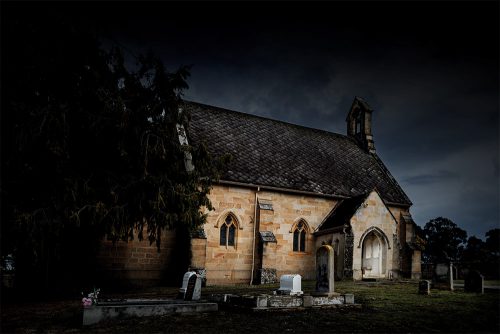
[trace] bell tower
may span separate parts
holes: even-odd
[[[347,125],[347,135],[355,139],[360,147],[370,153],[376,153],[373,137],[371,130],[371,119],[373,110],[364,100],[359,97],[355,97],[350,110],[346,119]]]

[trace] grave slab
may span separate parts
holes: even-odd
[[[114,302],[104,302],[99,304],[84,308],[83,313],[83,325],[85,326],[94,324],[106,319],[117,318],[139,317],[160,315],[174,313],[188,313],[211,312],[218,311],[218,304],[211,302],[189,302],[171,299],[169,300],[147,300],[133,299]]]

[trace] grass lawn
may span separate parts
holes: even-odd
[[[500,280],[484,280],[484,286],[500,286]],[[465,281],[463,280],[454,280],[454,283],[457,284],[464,284]]]
[[[362,309],[313,309],[269,311],[254,312],[245,310],[222,310],[215,313],[193,314],[183,314],[105,321],[90,327],[81,327],[82,309],[79,300],[1,305],[1,333],[17,332],[24,333],[43,332],[60,333],[161,333],[280,333],[359,332],[363,333],[384,332],[424,333],[445,332],[457,333],[500,332],[500,290],[489,291],[483,295],[471,293],[432,290],[429,296],[417,295],[417,282],[395,283],[368,283],[336,282],[336,291],[342,293],[354,293],[355,302],[363,305]],[[229,293],[246,294],[271,293],[278,285],[254,286],[205,287],[202,291],[204,296],[213,293]],[[153,288],[120,296],[101,293],[103,298],[110,297],[142,297],[146,298],[175,297],[178,288]],[[303,282],[303,289],[305,293],[313,291],[314,282]]]

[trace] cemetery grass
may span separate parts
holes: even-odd
[[[342,293],[354,293],[355,301],[363,306],[359,309],[313,309],[258,311],[223,309],[215,313],[183,314],[113,320],[107,320],[89,327],[82,327],[82,308],[79,300],[32,303],[10,303],[1,306],[1,333],[31,333],[35,332],[54,333],[223,333],[284,333],[351,332],[370,333],[377,332],[390,333],[430,333],[439,332],[462,333],[500,333],[500,290],[487,291],[484,295],[457,290],[453,292],[432,289],[429,296],[417,294],[417,281],[406,282],[384,282],[368,283],[336,282],[336,291]],[[255,286],[244,286],[206,287],[202,289],[202,298],[214,293],[257,294],[273,292],[279,285]],[[128,298],[141,297],[145,298],[174,297],[179,288],[151,288],[126,294],[102,296],[112,298]],[[314,282],[303,282],[303,289],[306,293],[314,290]]]

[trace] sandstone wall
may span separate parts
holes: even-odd
[[[336,273],[335,279],[339,280],[343,279],[344,273],[344,267],[345,261],[344,257],[345,251],[345,235],[340,231],[331,234],[327,234],[321,235],[316,237],[315,246],[316,250],[324,244],[332,245],[334,249],[334,259],[335,275]]]
[[[208,212],[208,219],[204,229],[207,236],[206,262],[207,278],[207,284],[249,283],[251,278],[254,225],[257,221],[256,231],[272,231],[276,238],[276,243],[267,243],[263,246],[261,264],[262,268],[276,269],[278,279],[283,274],[298,273],[302,275],[304,279],[314,279],[314,265],[315,247],[312,233],[322,221],[335,204],[335,200],[319,198],[309,196],[262,191],[257,193],[258,198],[272,203],[273,210],[259,210],[259,215],[254,223],[256,189],[218,185],[214,187],[210,195],[214,211]],[[219,245],[220,235],[219,225],[230,212],[238,219],[237,241],[235,247],[227,247]],[[292,227],[301,219],[306,222],[308,229],[306,239],[305,252],[294,252]],[[255,254],[257,258],[258,253],[256,248]],[[260,259],[255,259],[257,264]]]
[[[261,268],[276,273],[277,278],[284,274],[298,273],[305,279],[315,279],[315,251],[324,242],[335,245],[335,265],[337,277],[343,277],[344,268],[344,251],[346,246],[344,236],[340,231],[333,234],[322,235],[315,239],[312,234],[330,211],[336,204],[336,200],[303,195],[280,193],[269,191],[258,191],[257,196],[261,201],[272,204],[272,210],[259,209],[255,220],[255,197],[257,189],[232,186],[215,185],[209,196],[215,210],[208,212],[207,222],[204,227],[206,238],[194,238],[191,242],[192,255],[191,268],[204,268],[206,272],[207,284],[220,284],[249,283],[252,276],[252,261],[255,261],[254,279]],[[161,248],[159,253],[155,244],[150,246],[148,241],[117,242],[114,246],[110,241],[104,241],[98,259],[102,271],[110,281],[127,281],[145,285],[158,284],[162,278],[176,263],[177,257],[175,251],[175,231],[165,231],[162,238]],[[408,211],[394,206],[387,209],[376,192],[372,192],[351,220],[354,235],[353,260],[353,279],[361,279],[362,248],[359,241],[369,227],[378,227],[388,238],[384,276],[389,277],[389,273],[397,274],[403,260],[408,262],[413,277],[418,277],[420,270],[420,253],[407,256],[399,255],[399,249],[401,244],[396,236],[407,238],[406,227],[399,228],[401,212]],[[235,246],[220,246],[220,224],[231,213],[238,223]],[[305,252],[293,252],[293,227],[300,221],[304,221],[307,226]],[[272,231],[277,242],[260,243],[258,231]],[[251,258],[255,240],[255,259]]]
[[[395,245],[396,238],[393,236],[397,235],[397,222],[380,198],[376,192],[372,192],[351,219],[351,225],[354,236],[353,259],[353,278],[359,281],[362,277],[362,240],[367,229],[374,227],[379,229],[384,233],[388,240],[384,241],[385,253],[385,269],[383,273],[384,277],[389,278],[393,271],[399,271],[398,261],[399,255],[399,249]]]
[[[153,285],[158,284],[165,273],[163,270],[169,266],[175,246],[175,231],[165,231],[162,235],[161,247],[159,252],[154,242],[151,246],[148,240],[139,241],[136,236],[133,241],[126,242],[124,241],[119,241],[114,244],[108,240],[102,240],[101,248],[97,257],[100,273],[103,280],[111,284],[138,285]]]
[[[411,276],[412,279],[421,279],[422,275],[421,270],[421,251],[419,250],[414,250],[412,257]]]

